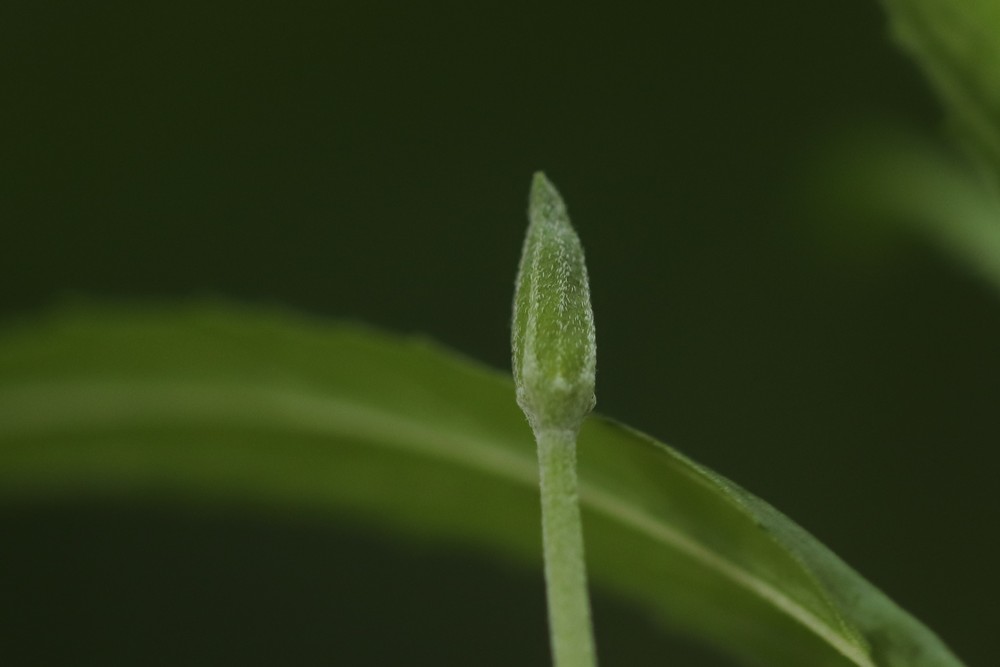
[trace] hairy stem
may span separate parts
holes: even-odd
[[[543,537],[551,646],[555,667],[595,667],[596,660],[587,587],[580,511],[578,501],[576,462],[576,432],[563,430],[544,430],[536,433],[540,471]]]

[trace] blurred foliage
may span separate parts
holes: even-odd
[[[0,502],[15,503],[28,499],[110,497],[324,512],[419,539],[466,546],[538,567],[539,563],[539,455],[525,419],[512,400],[515,384],[507,374],[488,370],[422,340],[403,339],[361,328],[323,324],[274,312],[205,305],[196,307],[131,309],[87,308],[57,314],[41,324],[0,335]],[[579,432],[580,507],[586,527],[586,552],[591,582],[626,594],[672,630],[696,637],[747,664],[794,667],[961,667],[941,641],[785,516],[731,482],[651,438],[612,421],[591,416]],[[382,586],[374,572],[369,584]]]
[[[980,158],[993,172],[994,179],[1000,178],[1000,86],[996,77],[1000,69],[1000,4],[993,0],[883,0],[892,22],[893,33],[899,44],[921,64],[935,90],[945,103],[951,118],[953,128],[964,140],[967,148]]]
[[[832,242],[853,248],[852,252],[871,253],[876,257],[896,253],[908,244],[919,243],[938,250],[960,269],[976,275],[1000,291],[1000,196],[990,178],[953,147],[947,147],[916,132],[896,126],[872,124],[843,132],[825,151],[819,151],[815,169],[805,178],[799,195],[806,206],[816,206],[817,201],[825,201],[827,222],[819,228]]]

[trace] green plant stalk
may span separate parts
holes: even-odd
[[[512,327],[512,364],[517,399],[535,435],[539,457],[544,554],[552,653],[555,667],[594,667],[596,661],[587,588],[581,523],[577,489],[576,440],[581,424],[595,403],[596,348],[594,322],[589,293],[589,284],[582,247],[569,219],[564,202],[555,188],[541,172],[534,175],[529,202],[529,223],[517,279]]]
[[[551,648],[555,664],[559,667],[590,667],[596,665],[596,660],[587,587],[581,519],[578,498],[578,488],[576,464],[576,432],[563,430],[545,430],[536,434],[540,470],[543,540]]]

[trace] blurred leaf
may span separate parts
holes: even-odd
[[[46,322],[13,327],[0,338],[0,500],[11,502],[40,497],[129,494],[183,502],[234,502],[326,511],[421,538],[469,543],[540,566],[540,536],[534,442],[515,403],[511,378],[478,366],[424,341],[396,338],[355,326],[333,326],[293,316],[206,306],[138,311],[79,309],[58,314]],[[579,458],[588,558],[594,582],[632,596],[673,627],[696,635],[749,662],[777,666],[953,666],[961,664],[938,639],[792,522],[760,500],[649,437],[604,419],[590,418],[581,432]]]
[[[918,61],[948,109],[956,129],[977,155],[990,166],[996,183],[1000,177],[1000,28],[1000,3],[995,0],[884,0],[897,42]]]
[[[807,194],[809,214],[819,219],[827,231],[836,233],[872,250],[883,250],[898,247],[901,235],[915,236],[929,241],[1000,290],[1000,196],[968,162],[946,148],[914,132],[890,125],[871,125],[840,133],[836,139],[817,151],[815,168],[807,169],[802,188]]]

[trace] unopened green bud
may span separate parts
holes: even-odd
[[[535,433],[550,430],[576,431],[595,404],[596,343],[594,321],[590,298],[588,277],[580,241],[570,222],[564,203],[554,187],[540,171],[534,175],[529,201],[529,224],[523,248],[515,293],[512,330],[513,372],[518,402]]]

